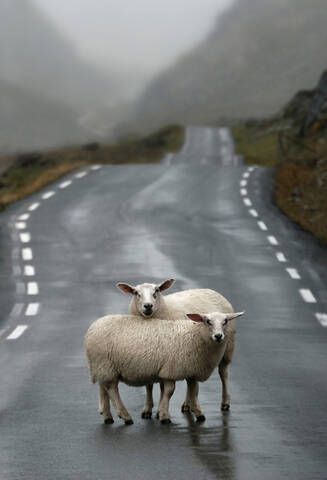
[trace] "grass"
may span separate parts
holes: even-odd
[[[236,143],[237,153],[244,156],[246,163],[269,167],[278,167],[275,182],[275,201],[284,213],[304,229],[309,231],[327,244],[327,131],[326,124],[315,125],[304,139],[299,142],[294,135],[288,135],[283,118],[276,118],[269,121],[257,122],[235,126],[233,132]],[[291,147],[287,153],[282,154],[279,145],[279,133],[284,132],[284,138],[290,142]]]
[[[104,145],[93,143],[82,146],[44,152],[31,153],[18,155],[13,159],[7,157],[0,160],[13,161],[13,165],[0,176],[0,209],[11,203],[22,199],[36,192],[62,176],[77,168],[94,164],[128,164],[157,163],[165,153],[179,151],[184,142],[184,129],[179,126],[169,126],[153,134],[141,139],[136,139],[113,145]]]

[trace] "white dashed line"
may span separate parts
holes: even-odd
[[[247,172],[243,173],[242,177],[243,175],[243,178],[247,178],[251,175],[250,174],[247,170]]]
[[[18,219],[24,221],[29,219],[30,215],[31,214],[23,214],[19,216]]]
[[[254,166],[252,166],[247,169],[251,172],[257,167]]]
[[[263,221],[258,221],[258,225],[261,230],[265,231],[269,230],[268,229],[266,225]]]
[[[71,182],[73,181],[70,180],[66,181],[60,184],[59,187],[61,189],[67,188],[67,187],[73,183]]]
[[[312,293],[310,289],[299,289],[299,292],[305,302],[310,303],[317,303],[317,301],[313,294]]]
[[[27,285],[27,294],[30,295],[37,295],[39,292],[38,284],[35,282],[29,282]]]
[[[24,222],[18,222],[15,224],[15,228],[19,230],[23,230],[26,229],[26,223]]]
[[[287,261],[284,254],[281,252],[276,252],[276,256],[278,261],[281,262],[287,262]]]
[[[103,167],[100,165],[93,165],[95,166],[91,166],[91,170],[97,170]]]
[[[252,206],[252,203],[250,199],[248,198],[244,198],[243,201],[246,206]]]
[[[55,192],[54,191],[50,191],[48,192],[47,192],[44,194],[42,196],[43,199],[48,199],[55,195]]]
[[[240,182],[240,186],[243,187],[247,186],[247,180],[241,180]]]
[[[30,206],[28,209],[30,211],[35,211],[40,205],[41,204],[37,202],[31,205]]]
[[[325,313],[316,313],[315,315],[320,324],[324,327],[327,327],[327,314]]]
[[[84,171],[77,173],[75,176],[75,178],[79,178],[78,179],[82,178],[87,175],[87,172],[85,171]]]
[[[247,189],[241,188],[243,189],[240,189],[241,196],[242,195],[244,196],[247,195]]]
[[[19,234],[20,240],[23,243],[29,243],[31,239],[31,235],[27,232],[25,233],[21,233]]]
[[[250,209],[249,211],[250,215],[252,215],[254,217],[258,217],[258,212],[254,209]]]
[[[10,316],[12,318],[17,318],[21,313],[23,309],[24,305],[23,303],[19,303],[15,304],[11,311]]]
[[[272,236],[268,236],[267,238],[270,244],[274,246],[277,246],[279,244],[276,238],[277,237]]]
[[[297,269],[293,268],[286,268],[286,270],[292,279],[301,279],[301,277],[298,272]]]
[[[24,275],[27,276],[34,276],[35,274],[35,270],[34,266],[30,265],[25,265],[24,270]]]
[[[39,303],[29,303],[26,309],[25,315],[28,316],[34,316],[38,314],[40,305]]]
[[[22,251],[22,256],[23,260],[32,260],[33,256],[33,253],[31,248],[23,248]]]
[[[13,340],[16,339],[21,336],[28,327],[27,325],[18,325],[8,337],[7,335],[7,339],[9,340]]]

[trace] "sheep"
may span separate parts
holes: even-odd
[[[182,291],[165,296],[161,293],[170,288],[176,280],[169,279],[158,285],[146,283],[135,286],[132,286],[126,283],[118,283],[117,287],[124,292],[133,296],[130,305],[130,313],[136,315],[141,315],[145,318],[161,318],[174,320],[186,319],[187,312],[202,313],[208,313],[214,311],[219,311],[227,313],[231,313],[234,311],[232,305],[220,294],[210,289],[195,289]],[[222,384],[222,393],[221,408],[224,412],[230,409],[230,395],[228,383],[228,365],[231,363],[234,349],[235,339],[235,328],[229,337],[228,343],[224,355],[219,364],[218,369]],[[151,418],[153,405],[153,385],[147,385],[146,390],[146,399],[142,414],[142,418]],[[189,401],[190,397],[190,393],[187,388],[186,398],[182,406],[182,412],[188,412],[190,409]]]
[[[141,386],[160,382],[164,384],[158,412],[161,423],[170,423],[169,408],[169,401],[174,391],[176,381],[187,380],[190,394],[190,408],[199,422],[206,420],[197,399],[198,383],[207,380],[216,366],[222,360],[230,336],[234,329],[234,320],[245,312],[231,313],[214,312],[206,314],[187,314],[188,319],[177,322],[170,320],[153,319],[149,322],[144,317],[132,315],[109,315],[96,320],[89,328],[85,337],[85,348],[91,381],[99,384],[102,388],[104,423],[114,423],[110,408],[111,400],[118,416],[128,425],[134,423],[120,397],[118,387],[120,381],[131,386]]]

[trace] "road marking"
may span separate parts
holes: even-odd
[[[258,217],[258,212],[254,209],[250,209],[249,211],[250,215],[252,215],[254,217]]]
[[[8,337],[7,335],[7,339],[10,340],[16,339],[22,335],[23,333],[28,327],[27,325],[19,325],[19,327],[18,325]]]
[[[250,199],[248,198],[244,198],[243,201],[246,206],[252,206],[252,203]]]
[[[293,268],[286,268],[286,270],[292,279],[301,279],[301,276],[299,274],[297,269]]]
[[[16,285],[16,293],[19,295],[23,295],[25,292],[25,284],[22,282],[17,282]]]
[[[276,238],[277,237],[272,236],[268,236],[267,238],[270,244],[275,246],[279,244]]]
[[[327,314],[325,313],[316,313],[315,315],[320,324],[324,327],[327,327]]]
[[[88,172],[84,171],[80,172],[75,175],[75,178],[79,178],[78,179],[82,178],[87,175]]]
[[[21,274],[21,269],[19,265],[13,265],[12,270],[13,268],[13,275],[16,276],[20,276]]]
[[[27,294],[30,295],[37,295],[39,292],[38,284],[35,282],[28,282],[27,287]]]
[[[39,303],[32,303],[28,304],[25,314],[27,316],[34,316],[38,314],[40,305]]]
[[[22,256],[23,260],[32,260],[33,256],[33,253],[31,248],[23,248],[22,251]]]
[[[18,217],[19,220],[23,220],[24,221],[29,219],[30,215],[31,214],[23,214]]]
[[[31,239],[31,235],[27,232],[24,233],[21,233],[19,234],[20,240],[22,243],[29,243]]]
[[[257,222],[260,229],[264,231],[267,231],[268,229],[266,225],[263,221],[259,221]]]
[[[247,169],[251,172],[257,167],[254,166],[252,166]]]
[[[276,252],[276,256],[278,261],[281,262],[287,262],[285,255],[281,252]]]
[[[93,165],[95,166],[91,166],[91,170],[97,170],[103,167],[100,165]]]
[[[35,274],[35,270],[34,266],[30,265],[25,265],[24,268],[24,275],[27,276],[34,276]]]
[[[31,205],[30,206],[28,209],[30,211],[34,211],[41,205],[39,204],[41,203],[37,202]]]
[[[59,187],[61,189],[67,188],[67,187],[73,183],[71,182],[73,181],[70,180],[66,181],[60,184]]]
[[[310,289],[299,289],[299,292],[305,302],[310,303],[317,303],[317,301],[313,294],[312,293]]]
[[[247,180],[241,180],[240,182],[240,186],[243,187],[247,186]]]
[[[10,317],[13,318],[17,318],[21,313],[23,309],[24,305],[23,303],[16,303],[12,309],[11,314],[10,312]]]
[[[55,195],[55,192],[54,191],[50,191],[48,192],[47,192],[44,194],[42,196],[43,199],[48,199]]]
[[[18,222],[15,224],[15,228],[20,230],[24,230],[26,227],[26,223],[24,222]]]
[[[244,177],[242,178],[247,178],[251,175],[250,174],[249,172],[245,172],[245,174],[244,172],[242,176]]]
[[[243,189],[240,189],[241,196],[242,195],[244,196],[247,195],[247,189],[241,188]]]

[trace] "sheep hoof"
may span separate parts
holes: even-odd
[[[184,403],[183,404],[181,408],[181,412],[184,413],[190,413],[190,407]]]
[[[129,419],[125,420],[125,425],[132,425],[134,423],[132,419]]]
[[[152,412],[145,411],[144,413],[143,411],[141,417],[144,419],[151,419],[152,417]]]
[[[201,423],[205,421],[206,419],[206,417],[202,414],[203,415],[199,415],[197,418],[196,416],[197,420],[196,419],[197,423]]]
[[[172,421],[168,418],[163,418],[165,419],[161,419],[161,424],[170,424],[171,422]]]
[[[104,420],[104,424],[113,424],[114,422],[113,418],[109,417],[110,418],[105,418]]]
[[[222,404],[221,406],[221,410],[224,411],[229,411],[230,409],[230,405],[228,404]]]

